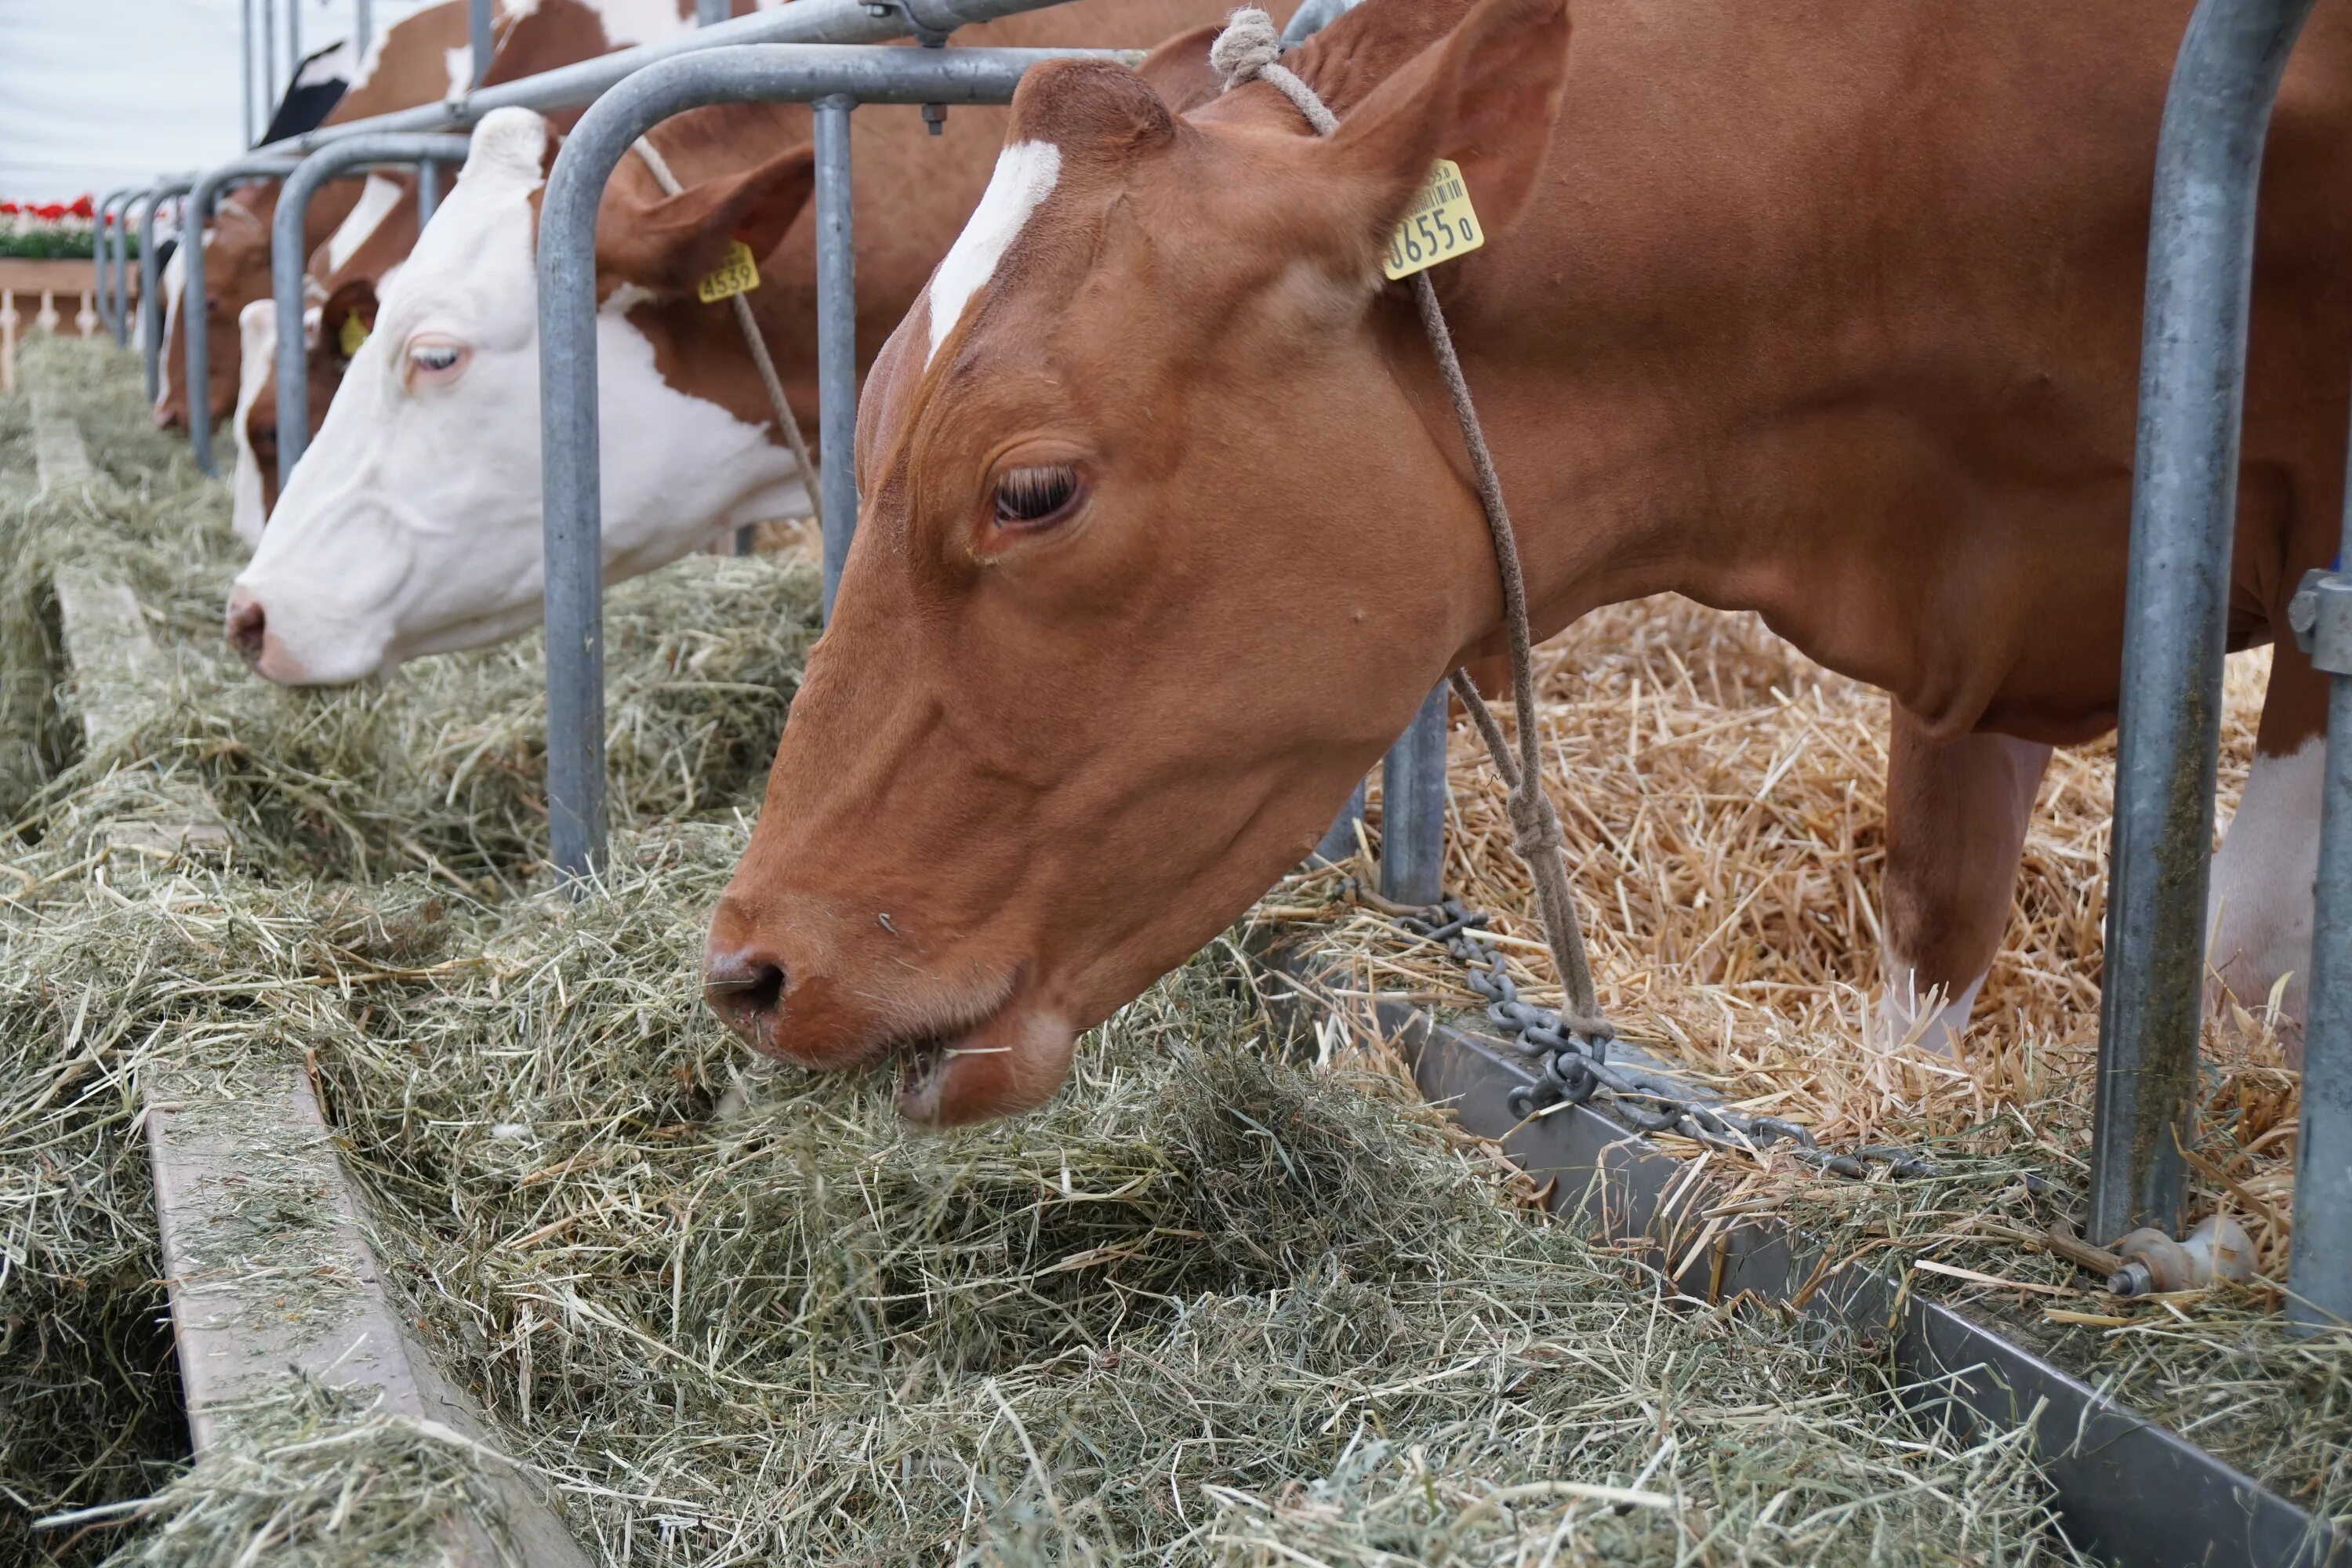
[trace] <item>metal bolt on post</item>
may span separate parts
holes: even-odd
[[[2160,131],[2152,216],[2131,523],[2118,747],[2090,1194],[2089,1239],[2103,1245],[2144,1224],[2179,1230],[2185,1165],[2179,1149],[2194,1089],[2205,962],[2203,943],[2225,644],[2225,613],[2235,510],[2257,184],[2270,109],[2289,52],[2314,0],[2200,0],[2178,58]]]

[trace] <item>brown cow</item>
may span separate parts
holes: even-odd
[[[239,317],[246,304],[270,297],[269,234],[279,187],[276,181],[241,187],[221,200],[205,237],[209,406],[215,423],[227,416],[237,396],[241,352]],[[469,26],[467,0],[446,0],[404,18],[378,35],[359,64],[349,87],[322,123],[332,125],[436,100],[471,84],[450,74],[467,68]],[[159,426],[184,430],[187,424],[185,341],[177,321],[179,299],[175,270],[166,298],[167,326],[154,420]],[[346,222],[362,198],[362,180],[331,181],[314,198],[305,217],[306,244],[320,247]]]
[[[865,510],[829,630],[811,658],[747,856],[715,912],[706,960],[710,1001],[761,1047],[822,1068],[900,1053],[905,1112],[944,1124],[1033,1107],[1064,1077],[1073,1040],[1212,937],[1299,858],[1444,671],[1499,649],[1496,573],[1445,397],[1405,289],[1381,283],[1376,258],[1436,156],[1460,162],[1491,242],[1435,273],[1519,527],[1538,636],[1600,605],[1666,591],[1761,615],[1813,658],[1893,694],[1884,963],[1897,1018],[1920,991],[1971,996],[2006,923],[2021,837],[2049,747],[2092,740],[2115,723],[2147,211],[2160,109],[2189,0],[1916,5],[1586,0],[1571,60],[1565,0],[1370,0],[1289,58],[1344,121],[1323,141],[1264,82],[1188,107],[1204,36],[1168,48],[1141,74],[1088,62],[1030,74],[990,197],[871,374],[859,441]],[[2322,8],[2290,68],[2271,134],[2259,247],[2231,640],[2275,637],[2298,574],[2335,549],[2352,333],[2352,14]],[[2258,994],[2308,935],[2321,687],[2305,658],[2278,647],[2255,777],[2221,858],[2219,962]]]

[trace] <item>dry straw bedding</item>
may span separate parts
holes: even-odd
[[[2107,743],[2056,753],[2040,794],[2012,921],[1959,1059],[1866,1047],[1862,1024],[1879,946],[1876,889],[1883,851],[1885,697],[1813,666],[1750,616],[1718,614],[1670,596],[1600,612],[1539,652],[1542,722],[1602,1000],[1621,1026],[1747,1109],[1797,1118],[1834,1143],[1905,1143],[1932,1152],[1948,1173],[1941,1182],[1848,1184],[1783,1159],[1712,1156],[1721,1196],[1696,1218],[1767,1209],[1899,1273],[1918,1258],[2020,1282],[2005,1290],[1913,1272],[1912,1289],[1963,1302],[2326,1515],[2352,1517],[2352,1334],[2292,1339],[2276,1315],[2286,1270],[2299,1084],[2262,1017],[2241,1007],[2209,1029],[2197,1134],[2194,1215],[2228,1208],[2256,1237],[2263,1281],[2256,1289],[2168,1302],[2124,1304],[2025,1241],[2073,1208],[2086,1173],[2113,757]],[[1452,743],[1448,888],[1496,915],[1517,961],[1557,998],[1496,784],[1475,737],[1458,724]],[[1401,938],[1383,919],[1328,903],[1337,878],[1297,879],[1274,902],[1335,926],[1365,981],[1462,1005],[1457,973],[1444,954]],[[2231,660],[2220,817],[2229,820],[2251,760],[2268,650]]]
[[[2015,1440],[1963,1441],[1895,1398],[1869,1356],[1767,1314],[1672,1310],[1638,1267],[1530,1218],[1494,1158],[1416,1105],[1377,1051],[1315,1061],[1272,1039],[1227,973],[1201,963],[1157,988],[1090,1040],[1070,1089],[1044,1113],[1007,1128],[917,1138],[889,1112],[887,1086],[753,1069],[698,1005],[691,979],[704,910],[732,860],[813,619],[806,573],[775,563],[694,560],[611,602],[616,813],[626,827],[608,888],[579,904],[548,894],[537,872],[536,657],[524,649],[428,662],[394,687],[320,698],[268,691],[216,658],[211,620],[229,561],[220,496],[145,427],[124,360],[45,345],[32,373],[69,387],[103,471],[86,499],[0,494],[11,633],[0,650],[0,732],[14,740],[0,928],[0,1557],[173,1563],[391,1562],[429,1553],[422,1520],[482,1488],[481,1457],[462,1442],[299,1387],[239,1414],[236,1439],[184,1472],[137,1113],[142,1076],[289,1052],[310,1064],[380,1220],[379,1247],[449,1366],[483,1398],[498,1441],[559,1489],[579,1534],[611,1561],[1298,1562],[1987,1562],[2062,1558],[2043,1483]],[[19,619],[48,563],[100,562],[137,585],[180,669],[117,753],[82,757],[47,689],[54,631]],[[95,858],[95,811],[158,765],[207,784],[240,834],[229,866]],[[78,1525],[29,1534],[29,1518],[93,1507]],[[20,447],[0,422],[0,482]]]

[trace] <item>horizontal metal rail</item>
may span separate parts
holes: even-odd
[[[410,163],[431,159],[463,161],[469,143],[462,135],[393,132],[345,138],[301,160],[287,177],[272,220],[271,270],[277,331],[274,366],[277,380],[278,462],[279,484],[287,484],[308,442],[308,346],[303,325],[303,278],[309,252],[304,241],[308,207],[319,189],[329,180],[360,166],[379,163]]]
[[[2270,112],[2288,56],[2315,0],[2200,0],[2180,47],[2161,123],[2151,220],[2129,551],[2088,1228],[2101,1246],[2144,1224],[2178,1231],[2184,1200],[2186,1121],[2195,1085],[2206,966],[2204,942],[2255,229],[2256,194]],[[2337,1233],[2329,1244],[2352,1247],[2352,1235]]]
[[[849,453],[855,425],[855,358],[847,121],[852,103],[1006,103],[1025,69],[1048,58],[1135,57],[1100,50],[869,48],[832,45],[763,45],[709,51],[646,67],[599,99],[579,121],[556,159],[541,203],[538,256],[551,859],[565,876],[586,877],[601,863],[605,847],[601,518],[593,244],[596,215],[610,172],[635,141],[669,116],[703,104],[802,100],[819,105],[814,216],[818,237],[821,434],[825,454],[825,558],[830,568],[845,551],[856,505]],[[795,9],[827,0],[796,0]]]
[[[317,129],[255,150],[260,152],[307,154],[351,136],[387,132],[426,132],[467,129],[497,108],[518,107],[544,111],[588,104],[631,75],[662,59],[722,47],[755,44],[873,44],[910,37],[945,37],[958,27],[1042,8],[1059,0],[793,0],[790,5],[477,90],[449,100]]]
[[[212,452],[209,353],[205,233],[221,194],[234,184],[281,178],[293,171],[299,161],[284,155],[250,154],[204,173],[190,188],[182,248],[184,279],[182,314],[190,440],[198,467],[208,476],[217,473]]]
[[[149,190],[147,205],[141,219],[142,334],[145,396],[152,406],[160,392],[161,361],[164,332],[164,306],[154,235],[157,209],[166,201],[184,195],[194,186],[194,174],[163,179]]]

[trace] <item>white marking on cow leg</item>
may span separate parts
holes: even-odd
[[[2256,754],[2238,807],[2212,862],[2208,913],[2209,961],[2231,996],[2251,1010],[2260,1010],[2282,974],[2291,977],[2282,997],[2281,1014],[2300,1023],[2305,1016],[2326,742],[2323,735],[2307,738],[2291,755]]]
[[[1890,953],[1886,955],[1886,980],[1871,1019],[1867,1040],[1874,1049],[1892,1050],[1912,1043],[1929,1054],[1948,1058],[1956,1058],[1971,1013],[1987,976],[1981,973],[1942,1001],[1944,988],[1932,986],[1921,992],[1915,966]]]
[[[262,474],[249,438],[247,419],[271,374],[276,340],[274,302],[266,300],[249,302],[239,314],[241,354],[239,393],[231,426],[236,451],[232,490],[232,526],[238,536],[254,544],[260,540],[266,521]]]
[[[1061,160],[1058,147],[1050,142],[1022,142],[1003,148],[990,183],[968,223],[936,271],[929,284],[930,331],[927,363],[956,326],[972,298],[982,289],[1032,215],[1056,185]]]
[[[373,173],[367,178],[359,201],[326,243],[326,270],[330,275],[340,270],[389,215],[402,195],[402,186],[397,181]]]

